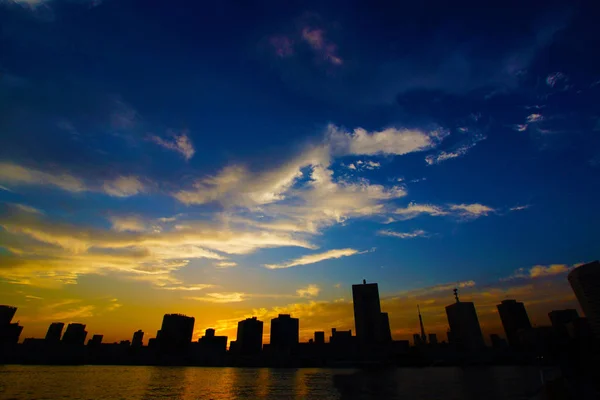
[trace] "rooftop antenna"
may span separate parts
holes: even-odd
[[[363,279],[363,284],[366,284],[366,279]]]
[[[456,298],[456,302],[458,303],[460,302],[458,294],[458,289],[456,288],[453,289],[455,300]]]
[[[418,313],[420,325],[421,333],[421,339],[423,344],[425,344],[427,340],[427,339],[424,328],[422,317],[420,312],[420,308],[418,304],[417,305]]]

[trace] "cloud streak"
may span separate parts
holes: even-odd
[[[195,154],[195,149],[189,137],[189,133],[186,129],[183,132],[177,133],[173,131],[169,131],[169,139],[164,139],[155,135],[150,135],[149,140],[162,147],[166,149],[174,151],[178,153],[188,162]]]
[[[394,237],[402,239],[411,239],[420,237],[424,237],[426,238],[431,236],[424,230],[415,230],[411,232],[398,232],[390,230],[382,230],[378,231],[378,235],[385,236]]]
[[[344,249],[336,249],[327,251],[322,253],[306,255],[296,259],[280,264],[265,264],[264,266],[269,269],[281,269],[290,268],[295,266],[299,266],[312,264],[321,262],[326,260],[333,259],[337,259],[354,255],[365,253],[354,249],[348,248]]]

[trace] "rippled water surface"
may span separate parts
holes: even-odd
[[[81,366],[0,366],[0,399],[25,399],[29,400],[58,399],[178,399],[186,400],[207,399],[424,399],[487,399],[526,399],[539,388],[539,375],[537,369],[524,367],[458,368],[411,368],[377,371],[363,371],[348,369],[282,369],[163,367]]]

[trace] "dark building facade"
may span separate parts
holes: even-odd
[[[391,342],[392,340],[390,325],[389,320],[389,316],[387,312],[383,312],[381,313],[380,314],[380,338],[379,338],[381,342]]]
[[[14,344],[18,343],[19,338],[22,331],[24,328],[17,323],[12,323],[12,320],[18,308],[14,307],[5,305],[0,305],[0,344]]]
[[[270,343],[272,347],[290,349],[299,344],[299,319],[293,318],[288,314],[279,314],[278,317],[271,320],[270,333]]]
[[[193,334],[195,319],[191,317],[180,314],[166,314],[163,318],[161,328],[157,335],[158,342],[161,349],[167,351],[183,351],[188,348],[191,342]]]
[[[4,305],[0,305],[0,326],[7,325],[11,323],[14,316],[16,314],[17,308],[12,306]]]
[[[325,342],[325,332],[323,331],[315,331],[314,334],[314,343],[319,344],[324,344]]]
[[[548,313],[551,324],[555,331],[558,337],[563,339],[569,337],[568,329],[567,328],[568,324],[578,319],[579,317],[577,310],[573,309],[564,309],[562,310],[554,310]]]
[[[503,300],[497,307],[507,339],[509,345],[514,348],[520,348],[519,331],[531,328],[531,324],[527,313],[524,304],[511,299],[512,300]]]
[[[45,338],[46,341],[55,343],[60,341],[64,327],[64,323],[60,322],[53,322],[55,323],[51,323],[47,331]]]
[[[352,285],[353,301],[354,315],[356,336],[359,342],[363,344],[370,344],[382,342],[383,340],[382,328],[383,324],[381,320],[382,316],[378,288],[377,283],[367,283],[364,279],[362,284]],[[389,330],[389,321],[388,326],[387,330]]]
[[[97,347],[101,345],[103,340],[103,336],[104,335],[96,334],[92,336],[92,337],[88,342],[88,346]]]
[[[600,261],[596,261],[580,266],[571,271],[568,276],[568,280],[587,319],[590,327],[595,337],[600,340]]]
[[[235,349],[236,352],[242,355],[255,355],[260,353],[262,349],[263,322],[254,317],[238,322],[237,336],[236,340]]]
[[[459,350],[468,351],[477,351],[484,347],[484,341],[474,304],[471,302],[462,302],[457,300],[457,302],[446,307],[446,312],[450,329],[450,333],[449,338],[452,342]]]
[[[131,342],[131,346],[134,347],[141,347],[143,346],[143,342],[144,332],[141,330],[137,330],[139,331],[134,332],[133,337]]]
[[[84,345],[88,333],[85,329],[86,325],[78,323],[70,323],[67,327],[63,336],[62,341],[63,343],[71,345]]]

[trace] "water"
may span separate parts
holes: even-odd
[[[536,368],[524,367],[483,367],[462,369],[450,367],[428,368],[409,368],[378,371],[362,371],[350,369],[279,369],[167,367],[79,366],[14,366],[0,366],[0,399],[22,400],[63,399],[77,400],[132,399],[177,399],[186,400],[209,399],[219,400],[228,399],[439,399],[447,400],[470,399],[500,400],[509,399],[528,399],[540,386],[539,372]]]

